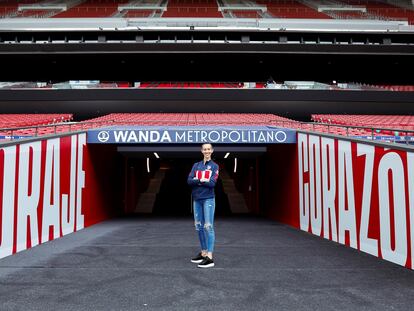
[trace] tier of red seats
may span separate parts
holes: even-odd
[[[378,90],[404,92],[410,92],[414,91],[414,85],[378,85],[370,84],[350,83],[356,85],[359,89],[364,90]]]
[[[304,123],[271,114],[253,114],[231,113],[115,113],[89,120],[110,126],[119,125],[129,126],[134,125],[161,126],[227,126],[231,125],[238,126],[273,126],[334,134],[346,136],[367,136],[390,135],[395,133],[379,132],[373,132],[369,129],[346,128],[346,126],[324,125],[316,123]]]
[[[367,9],[367,13],[348,11],[333,11],[335,18],[346,19],[362,19],[373,18],[395,20],[407,20],[410,24],[414,24],[414,10],[402,8],[381,1],[355,0],[341,0],[339,4],[344,4],[354,6],[362,6]],[[189,18],[193,17],[216,18],[222,18],[222,14],[218,9],[218,4],[216,0],[169,0],[167,6],[167,10],[163,12],[162,17],[184,17]],[[266,6],[268,15],[278,18],[330,19],[331,17],[321,12],[296,0],[256,0],[254,4]],[[109,17],[114,16],[118,9],[118,5],[127,4],[129,0],[86,0],[81,3],[67,10],[51,16],[56,18],[65,17],[73,18],[104,17]],[[18,4],[29,4],[41,2],[41,0],[30,0],[14,1],[8,0],[0,2],[0,17],[46,17],[50,16],[51,11],[40,12],[37,10],[30,10],[18,11]],[[231,15],[241,18],[261,18],[261,14],[258,11],[248,10],[233,10]],[[131,10],[126,13],[124,17],[128,18],[139,17],[148,17],[152,15],[150,10]]]
[[[374,135],[395,135],[397,134],[402,136],[407,135],[414,136],[414,133],[405,133],[402,131],[414,131],[414,116],[406,115],[347,115],[325,114],[312,114],[312,120],[317,122],[349,126],[370,127],[377,129],[380,128],[384,128],[384,130],[375,130]],[[366,129],[365,132],[371,135],[372,131],[371,129]],[[395,129],[394,131],[390,129]]]
[[[368,0],[341,0],[341,4],[342,3],[353,6],[363,6],[371,8],[395,8],[395,6],[391,4],[387,3],[384,2],[386,1]]]
[[[221,12],[218,11],[218,5],[216,0],[169,0],[168,3],[167,10],[163,12],[162,17],[190,17],[213,18],[221,18],[222,16]]]
[[[349,115],[327,114],[312,114],[312,120],[321,122],[350,125],[365,126],[369,126],[373,125],[377,126],[388,125],[414,125],[414,116],[408,115]]]
[[[37,136],[111,126],[133,126],[137,125],[144,126],[272,126],[313,131],[348,136],[386,136],[391,135],[414,136],[414,132],[403,132],[407,131],[414,131],[414,116],[382,115],[312,115],[313,123],[304,123],[271,114],[233,113],[114,113],[77,123],[67,123],[56,125],[54,124],[72,120],[72,114],[46,114],[0,115],[0,128],[15,128],[11,130],[0,130],[0,135],[6,136],[10,135],[17,136]],[[28,126],[41,126],[34,128],[23,128]]]
[[[401,91],[405,92],[410,91],[414,91],[414,86],[412,85],[379,85],[378,88],[381,88],[386,90],[395,91]]]
[[[168,7],[208,7],[217,8],[218,6],[216,0],[169,0],[168,3]]]
[[[27,10],[19,11],[16,16],[17,17],[44,17],[51,13],[57,13],[55,12],[51,12],[51,10],[38,10],[35,9],[31,10]]]
[[[43,0],[18,0],[20,1],[12,0],[3,0],[0,2],[0,6],[16,6],[16,7],[20,4],[30,4],[37,3]]]
[[[219,18],[223,17],[221,13],[215,8],[205,7],[199,7],[195,8],[191,7],[183,7],[179,8],[167,8],[167,12],[166,10],[162,15],[162,17],[175,17],[184,18],[188,17],[203,18]]]
[[[18,8],[19,4],[31,4],[39,2],[41,0],[24,0],[18,1],[8,0],[4,0],[0,2],[0,17],[6,17],[10,15],[10,14],[14,15],[18,14]]]
[[[251,125],[280,125],[284,123],[297,122],[292,120],[271,114],[231,113],[114,113],[90,120],[93,122],[108,122],[108,125],[137,125],[160,126],[197,126],[211,126],[240,125],[248,126]]]
[[[233,11],[232,12],[233,16],[237,17],[238,18],[261,18],[260,12],[258,11],[253,10],[251,11],[247,10],[243,10],[239,11],[235,10]]]
[[[367,8],[367,13],[382,18],[387,19],[398,19],[407,20],[410,24],[414,24],[414,11],[409,9],[401,8],[385,2],[381,1],[355,0],[340,0],[344,3],[350,5],[361,5]]]
[[[273,17],[280,18],[296,18],[319,19],[330,19],[331,17],[299,2],[294,0],[256,0],[256,4],[267,5],[267,12],[271,14]]]
[[[359,11],[334,11],[335,17],[339,17],[339,19],[366,19],[367,17],[366,13]]]
[[[90,83],[82,84],[63,82],[58,84],[59,85],[42,83],[39,85],[35,82],[13,82],[9,81],[6,85],[0,86],[3,89],[20,89],[24,88],[31,89],[48,89],[59,88],[60,84],[66,83],[67,87],[76,88],[80,86],[84,88],[107,88],[113,89],[124,88],[170,88],[174,89],[187,88],[210,88],[208,89],[221,88],[272,88],[272,84],[267,85],[267,83],[261,82],[187,82],[150,82],[146,81],[133,83],[128,81],[101,81],[98,83]],[[382,91],[405,92],[414,92],[414,85],[378,85],[350,82],[340,86],[334,84],[322,89],[334,91],[351,91],[355,90],[372,91]],[[282,83],[277,85],[283,88],[281,89],[292,90],[300,90],[302,86],[294,86]]]
[[[44,129],[42,128],[37,129],[35,128],[29,128],[25,129],[23,127],[40,126],[52,124],[56,124],[72,120],[73,114],[0,114],[0,128],[6,129],[7,128],[22,128],[24,129],[9,131],[0,130],[0,135],[12,135],[31,136],[35,135],[36,131],[40,134],[49,134],[53,133],[54,125]]]
[[[142,18],[149,17],[152,13],[154,11],[150,10],[129,10],[122,16],[125,18]]]
[[[142,82],[140,85],[141,88],[242,88],[243,84],[241,83],[223,82],[160,82],[162,83],[156,82]]]
[[[86,0],[80,4],[69,9],[68,10],[53,16],[55,18],[82,18],[93,17],[97,18],[102,17],[109,17],[116,13],[118,9],[118,5],[128,3],[128,0],[118,0],[120,1],[112,0]]]
[[[0,128],[11,128],[11,126],[1,125],[2,118],[6,120],[14,119],[31,120],[31,122],[21,122],[21,124],[14,123],[13,130],[0,130],[0,136],[38,136],[63,133],[73,131],[84,130],[109,126],[122,125],[132,126],[136,125],[147,126],[224,126],[228,125],[239,126],[256,126],[260,125],[265,126],[273,125],[273,126],[298,128],[296,121],[270,114],[212,113],[114,113],[104,116],[84,121],[80,123],[68,123],[59,125],[41,126],[47,124],[70,120],[72,115],[47,115],[49,122],[45,121],[34,124],[34,119],[38,118],[46,115],[0,115]],[[31,125],[38,125],[42,127],[30,128],[20,128]]]
[[[76,7],[55,15],[54,14],[53,18],[94,18],[109,17],[113,15],[117,10],[117,8],[111,7],[113,8],[103,7],[105,8],[89,7],[84,7],[80,8]]]
[[[244,83],[238,82],[143,82],[140,84],[140,88],[228,88],[244,88]],[[265,83],[260,82],[256,82],[256,88],[265,88]]]
[[[0,17],[6,17],[13,13],[17,12],[17,7],[0,7]]]
[[[380,8],[378,9],[369,9],[368,12],[376,15],[385,17],[389,19],[403,20],[407,20],[410,24],[414,24],[414,11],[409,10],[407,9],[393,8],[389,8],[383,9],[385,8]]]

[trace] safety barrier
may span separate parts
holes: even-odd
[[[317,122],[302,122],[288,119],[280,120],[271,118],[269,119],[247,121],[231,120],[203,120],[201,124],[190,120],[170,120],[150,119],[133,121],[109,119],[96,120],[72,123],[68,122],[48,125],[23,127],[5,128],[0,128],[0,139],[5,139],[9,140],[47,135],[51,135],[89,129],[116,125],[133,126],[138,124],[145,126],[165,126],[169,125],[184,126],[196,125],[203,126],[213,125],[216,126],[222,125],[223,121],[227,125],[244,126],[259,125],[264,125],[302,130],[307,130],[331,134],[376,140],[380,140],[402,142],[407,144],[414,143],[414,130],[410,130],[402,128],[393,128],[373,126],[358,126]],[[276,115],[275,118],[281,118]]]
[[[375,256],[412,269],[414,268],[414,198],[414,148],[408,146],[349,139],[308,132],[299,132],[297,145],[298,159],[298,195],[299,199],[297,213],[292,209],[291,211],[299,221],[298,227],[302,230],[351,247]]]
[[[82,229],[109,217],[109,204],[105,189],[105,179],[97,176],[100,171],[110,172],[111,163],[103,162],[102,157],[91,149],[86,143],[86,132],[70,133],[51,138],[46,137],[27,140],[18,140],[0,145],[0,241],[0,259],[18,252]],[[110,149],[106,153],[106,159],[110,158]]]

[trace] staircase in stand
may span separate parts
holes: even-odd
[[[244,197],[242,193],[237,190],[233,179],[228,175],[227,171],[223,170],[221,171],[220,172],[220,177],[222,181],[223,187],[223,189],[228,198],[230,209],[233,214],[238,214],[249,213],[249,211]]]
[[[152,214],[156,198],[161,186],[162,181],[165,175],[165,170],[161,169],[155,173],[153,178],[149,181],[149,185],[146,192],[142,193],[139,198],[134,213],[141,213]]]

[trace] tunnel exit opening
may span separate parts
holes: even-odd
[[[189,216],[192,212],[192,204],[191,189],[187,182],[187,178],[194,163],[202,160],[202,155],[200,151],[200,146],[194,146],[144,147],[146,146],[118,147],[118,151],[124,158],[124,211],[126,215],[143,214],[178,216]],[[263,177],[260,171],[268,146],[225,146],[216,145],[212,158],[220,167],[219,177],[215,188],[216,204],[216,216],[228,216],[238,214],[252,214],[259,213],[261,201],[259,195],[260,188],[263,183]]]

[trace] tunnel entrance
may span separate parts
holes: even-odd
[[[272,115],[236,114],[138,114],[116,115],[112,118],[127,118],[134,125],[122,125],[88,130],[87,145],[106,146],[108,150],[112,148],[123,165],[122,173],[123,177],[116,185],[122,194],[116,201],[121,202],[118,211],[125,215],[138,215],[136,214],[187,216],[191,215],[191,192],[186,180],[193,163],[202,160],[201,143],[208,141],[213,143],[214,149],[213,159],[221,166],[216,191],[216,215],[252,214],[274,217],[285,214],[279,212],[277,208],[297,205],[290,189],[297,189],[297,183],[287,184],[286,181],[293,181],[292,175],[297,176],[296,130],[275,126],[281,122],[287,122]],[[97,152],[97,162],[104,161],[102,153]]]
[[[140,214],[170,216],[188,216],[192,214],[192,204],[191,189],[187,182],[187,178],[194,163],[202,160],[202,155],[200,151],[200,146],[180,146],[158,147],[150,146],[118,147],[118,152],[124,157],[124,181],[125,185],[124,198],[124,212],[128,215],[136,215]],[[259,192],[263,182],[263,175],[260,171],[267,150],[267,146],[214,146],[215,151],[212,158],[219,166],[220,170],[219,177],[215,188],[216,204],[215,215],[220,216],[228,216],[236,214],[248,214],[257,212],[260,208]]]
[[[159,172],[154,173],[163,176],[160,187],[155,200],[153,208],[153,215],[166,215],[183,216],[191,214],[191,189],[187,184],[187,177],[191,169],[193,163],[199,159],[193,158],[183,159],[171,158],[160,161]],[[231,214],[228,202],[227,196],[224,191],[223,186],[222,179],[219,178],[215,187],[216,203],[216,215],[227,215]],[[137,211],[143,206],[137,206]]]

